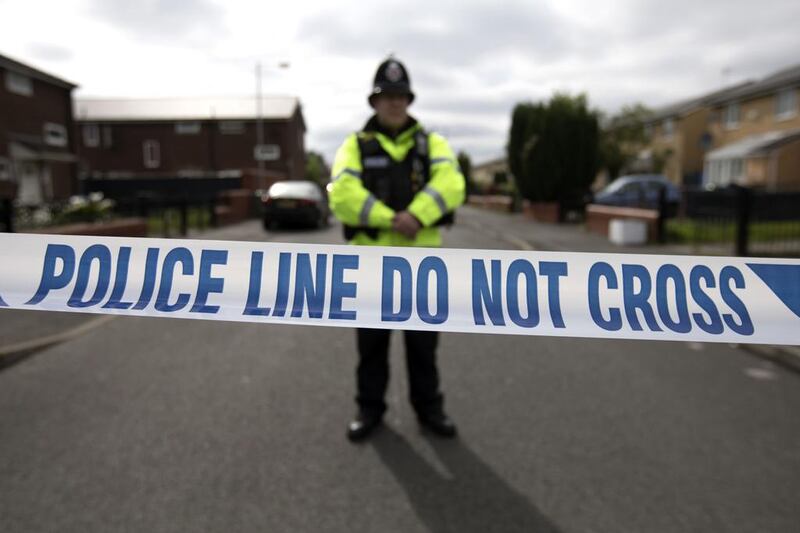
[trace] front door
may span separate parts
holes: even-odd
[[[42,174],[40,165],[35,162],[25,161],[16,163],[16,174],[18,185],[17,200],[20,205],[25,206],[33,206],[40,205],[43,200]]]

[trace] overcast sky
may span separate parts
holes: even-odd
[[[377,64],[391,51],[407,65],[417,97],[411,112],[429,128],[445,133],[456,150],[466,150],[476,162],[503,155],[512,107],[518,101],[547,99],[554,91],[587,92],[591,105],[610,113],[636,100],[655,107],[800,62],[800,3],[796,0],[618,0],[614,3],[576,0],[424,2],[420,0],[380,3],[360,0],[273,2],[233,0],[0,0],[0,52],[79,84],[77,97],[225,96],[255,94],[255,61],[264,63],[264,93],[299,95],[308,127],[307,145],[331,158],[346,133],[359,128],[370,114],[366,99]],[[288,71],[276,68],[281,60],[292,63]]]

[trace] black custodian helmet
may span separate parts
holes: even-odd
[[[390,57],[380,64],[375,75],[372,91],[368,98],[371,106],[374,97],[380,94],[402,94],[409,96],[409,103],[413,102],[415,96],[411,89],[411,84],[408,72],[403,64],[392,57]]]

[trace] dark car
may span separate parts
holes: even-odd
[[[278,224],[287,224],[323,227],[328,224],[330,211],[326,194],[317,183],[310,181],[293,180],[275,182],[262,197],[264,229],[269,229]]]
[[[681,198],[680,190],[664,176],[655,174],[642,174],[640,175],[629,175],[620,177],[595,194],[592,201],[596,204],[630,207],[638,207],[650,209],[659,209],[660,196],[663,188],[667,207],[667,213],[673,215],[677,212],[677,208]]]

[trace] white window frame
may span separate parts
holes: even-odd
[[[730,182],[739,182],[744,176],[744,160],[741,158],[736,158],[731,160],[731,165]]]
[[[7,70],[5,74],[5,86],[8,91],[15,94],[29,97],[33,95],[33,80],[29,77],[19,73]]]
[[[797,113],[798,98],[797,97],[798,89],[794,87],[789,89],[785,89],[777,92],[775,96],[775,116],[777,120],[786,120],[795,117]],[[782,101],[788,101],[788,109],[781,110]]]
[[[199,121],[189,121],[185,122],[179,122],[175,123],[175,133],[179,135],[196,135],[200,133],[201,129],[201,125]]]
[[[731,102],[723,109],[723,125],[725,129],[731,130],[739,127],[741,114],[741,107],[739,102]]]
[[[239,135],[245,133],[245,125],[244,121],[221,121],[219,124],[219,131],[224,135]]]
[[[254,146],[254,154],[253,156],[255,160],[259,160],[259,155],[261,155],[263,161],[276,161],[280,160],[281,156],[281,152],[280,145],[276,144],[263,144]]]
[[[100,144],[100,129],[98,124],[84,124],[82,127],[82,133],[84,146],[92,148],[97,148]]]
[[[152,169],[160,167],[160,143],[156,140],[149,139],[144,141],[142,145],[143,151],[143,161],[145,168]]]
[[[707,162],[705,166],[706,182],[707,184],[720,187],[728,185],[732,183],[739,183],[745,178],[745,167],[746,163],[744,158],[729,158],[725,159],[718,159]]]
[[[664,137],[671,138],[674,134],[675,127],[675,123],[674,119],[670,117],[665,119],[662,123],[662,133]]]
[[[43,125],[43,140],[46,145],[58,147],[66,147],[68,143],[68,138],[67,129],[64,125],[56,123],[46,122]]]

